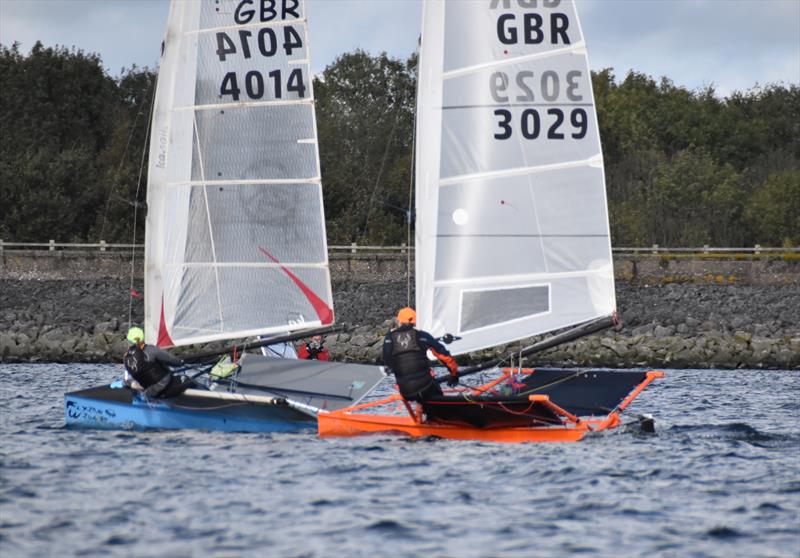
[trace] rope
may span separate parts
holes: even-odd
[[[416,117],[412,129],[412,144],[411,171],[409,176],[408,205],[407,203],[408,210],[406,222],[407,236],[406,247],[407,245],[407,267],[406,271],[407,287],[407,306],[412,307],[411,294],[411,241],[412,213],[414,188],[415,168],[416,134]],[[416,107],[417,93],[419,80],[417,78],[414,99],[414,110],[413,114],[416,115]]]
[[[134,211],[133,221],[132,244],[136,245],[136,227],[138,216],[138,202],[141,185],[146,152],[152,123],[152,117],[155,101],[155,95],[151,95],[151,100],[144,145],[142,151],[136,189]],[[135,273],[135,249],[131,249],[131,256],[130,278],[129,293],[128,327],[132,325],[134,275]],[[157,81],[157,77],[151,85],[151,91]]]
[[[109,190],[104,211],[100,234],[100,238],[104,239],[104,232],[107,221],[107,216],[110,206],[112,196],[118,184],[120,172],[125,160],[125,158],[133,138],[139,118],[146,103],[140,103],[139,107],[130,131],[125,147],[115,174],[114,179]],[[153,83],[152,81],[146,93],[145,100],[147,99],[147,95],[150,95],[153,87]],[[145,139],[145,147],[147,144],[146,137]]]
[[[367,232],[369,223],[374,205],[374,201],[386,163],[391,145],[394,139],[395,132],[399,119],[401,109],[399,104],[395,111],[395,116],[391,130],[388,138],[379,170],[371,195],[364,226],[361,237],[365,239]],[[396,99],[396,96],[392,98]]]

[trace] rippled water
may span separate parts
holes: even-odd
[[[62,393],[113,379],[119,370],[111,365],[0,365],[0,556],[20,556],[416,556],[638,556],[800,556],[800,372],[724,371],[670,371],[636,400],[627,417],[649,411],[656,416],[658,433],[649,436],[630,429],[569,444],[508,445],[380,436],[322,441],[313,434],[235,434],[192,432],[120,432],[65,430]]]

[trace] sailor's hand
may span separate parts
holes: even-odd
[[[447,381],[447,385],[452,388],[457,386],[459,382],[459,379],[457,375],[453,374],[451,374]]]

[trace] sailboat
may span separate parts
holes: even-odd
[[[145,339],[148,344],[171,347],[272,335],[263,345],[289,341],[334,324],[334,314],[328,261],[306,15],[303,0],[267,3],[208,0],[172,0],[153,107],[149,161],[145,253]],[[118,382],[65,394],[66,424],[91,427],[192,428],[231,431],[280,431],[314,427],[317,411],[354,405],[385,376],[379,366],[283,359],[242,352],[247,342],[231,349],[236,372],[209,378],[176,398],[152,400]]]
[[[585,43],[573,0],[488,0],[484,2],[426,0],[423,7],[416,127],[416,305],[419,327],[437,337],[451,333],[454,356],[554,332],[563,332],[520,352],[523,356],[614,324],[616,304],[602,153]],[[413,436],[433,435],[447,438],[504,441],[573,441],[620,424],[619,415],[650,382],[664,374],[657,371],[633,372],[525,369],[505,366],[497,379],[479,386],[451,391],[416,406],[396,396],[327,413],[319,419],[320,436],[352,435],[373,432],[400,432]],[[461,376],[502,364],[499,360],[459,371]],[[403,401],[406,413],[387,412]]]

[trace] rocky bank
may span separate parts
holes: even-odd
[[[624,325],[538,354],[529,365],[698,368],[800,368],[800,285],[796,283],[760,285],[676,283],[652,284],[617,282],[618,309]],[[1,279],[0,284],[0,362],[117,362],[126,347],[124,338],[129,312],[129,281],[117,279],[69,280]],[[406,282],[395,277],[361,277],[351,274],[342,279],[334,279],[334,296],[337,321],[344,330],[328,337],[327,343],[336,360],[377,362],[383,336],[395,311],[407,303]],[[142,299],[133,299],[131,310],[134,323],[142,323]],[[495,354],[488,351],[475,357],[479,359]]]

